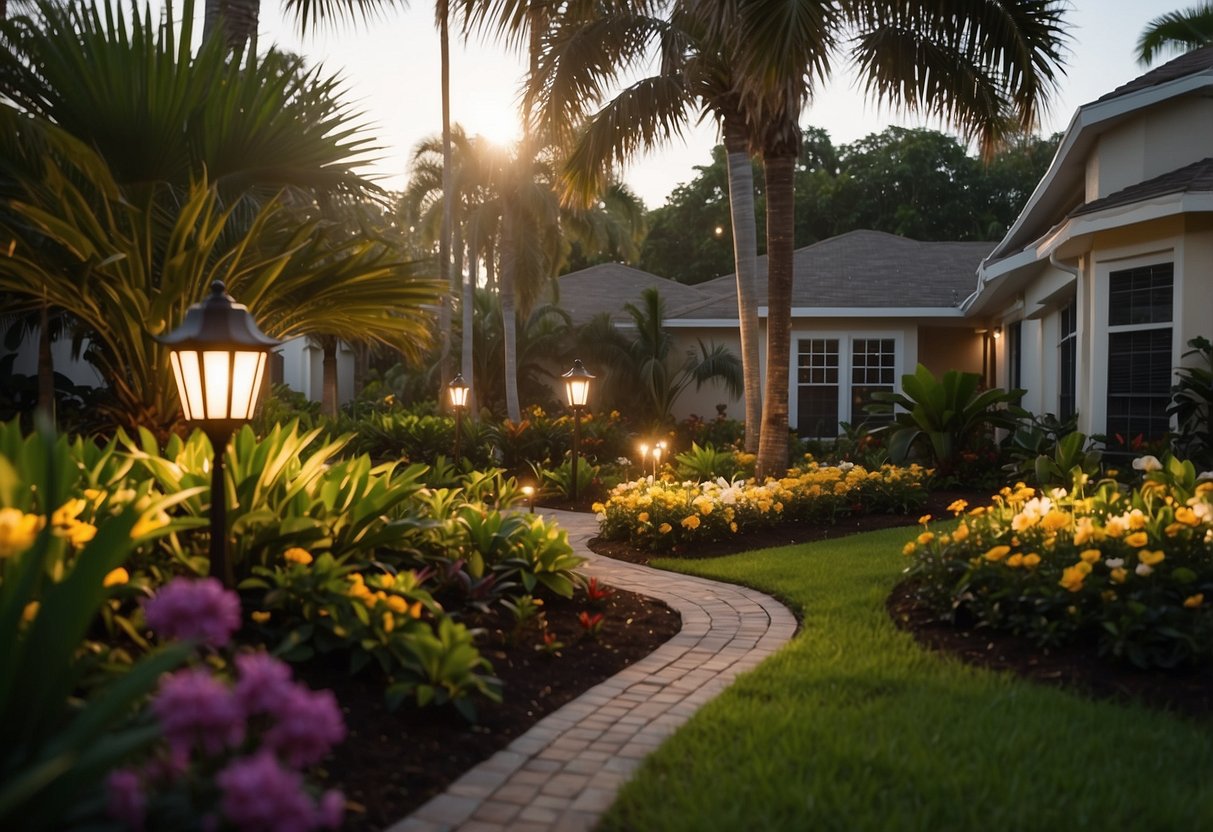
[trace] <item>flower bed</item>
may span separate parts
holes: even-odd
[[[1055,489],[1044,495],[1022,484],[1001,490],[991,505],[969,509],[960,501],[952,509],[961,520],[948,532],[932,530],[929,516],[923,519],[924,530],[903,551],[913,559],[907,573],[917,581],[919,597],[945,617],[970,616],[980,625],[1013,632],[1045,646],[1087,638],[1105,655],[1125,659],[1140,667],[1170,667],[1213,658],[1213,619],[1205,599],[1213,605],[1213,474],[1197,475],[1192,464],[1171,460],[1165,465],[1148,456],[1134,465],[1146,474],[1140,486],[1131,489],[1107,478],[1093,485],[1079,472],[1071,489]]]
[[[729,481],[722,478],[703,482],[655,480],[651,477],[619,485],[613,489],[606,503],[595,504],[603,539],[626,540],[635,547],[648,550],[669,550],[680,544],[718,540],[750,530],[792,522],[831,523],[843,516],[859,513],[911,511],[926,498],[925,483],[931,472],[919,466],[899,467],[888,465],[872,471],[847,462],[835,467],[810,463],[803,468],[789,470],[788,475],[778,479]]]

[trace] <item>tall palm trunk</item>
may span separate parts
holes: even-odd
[[[461,311],[462,315],[461,372],[466,383],[469,387],[470,414],[478,413],[477,398],[477,386],[475,382],[473,357],[474,343],[474,313],[475,291],[478,270],[477,263],[477,247],[476,243],[478,236],[476,224],[474,220],[468,234],[467,255],[467,274],[462,286]]]
[[[204,18],[203,39],[208,40],[221,32],[230,50],[235,50],[249,43],[255,49],[255,40],[259,23],[259,14],[260,0],[206,0]]]
[[[786,470],[788,459],[788,406],[791,320],[791,297],[794,257],[794,210],[793,175],[797,155],[792,148],[780,147],[777,151],[764,153],[767,211],[768,298],[766,365],[766,380],[762,428],[756,466],[757,477],[780,476]]]
[[[513,228],[515,220],[513,213],[507,212],[502,219],[501,261],[500,274],[500,302],[503,330],[504,378],[508,418],[516,423],[521,421],[521,413],[517,387],[516,322],[516,253],[514,249],[516,245],[515,233]]]
[[[756,224],[754,206],[753,167],[743,125],[738,118],[725,117],[723,127],[729,183],[730,214],[734,247],[741,349],[744,383],[745,451],[752,453],[757,452],[762,421],[762,382],[761,378],[758,309],[756,285]]]
[[[322,366],[322,413],[331,418],[336,418],[338,414],[338,386],[337,353],[338,338],[331,336],[323,336],[321,340],[323,353]]]
[[[441,277],[448,289],[452,284],[451,254],[452,250],[454,189],[453,182],[450,113],[450,63],[449,4],[446,0],[437,0],[436,9],[440,34],[440,53],[443,162],[442,179],[443,203],[439,247]],[[450,379],[449,369],[451,346],[451,334],[453,294],[448,292],[442,303],[439,322],[441,343],[440,362],[440,399]]]

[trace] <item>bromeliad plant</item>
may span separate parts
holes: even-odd
[[[1213,474],[1197,475],[1192,463],[1144,457],[1135,466],[1145,478],[1132,490],[1109,479],[1094,483],[1080,470],[1069,487],[1042,492],[1022,484],[1001,490],[991,505],[968,509],[961,501],[952,506],[960,521],[947,529],[925,528],[903,551],[912,559],[907,571],[921,598],[945,618],[970,617],[982,626],[1009,631],[1044,646],[1086,640],[1096,645],[1100,653],[1142,667],[1170,667],[1213,660]]]
[[[914,464],[908,467],[884,466],[873,472],[847,462],[834,467],[810,463],[803,468],[790,470],[787,476],[778,479],[729,481],[722,478],[703,482],[685,481],[679,483],[649,478],[616,486],[606,503],[595,504],[603,539],[624,540],[636,548],[665,551],[686,543],[724,539],[755,529],[790,522],[831,523],[844,516],[857,513],[907,512],[918,508],[926,498],[926,485],[931,472]]]

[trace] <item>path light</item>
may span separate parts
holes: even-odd
[[[565,384],[567,401],[573,411],[574,425],[571,470],[571,499],[575,504],[578,494],[578,463],[580,436],[580,412],[587,404],[591,380],[597,377],[587,371],[580,359],[575,359],[571,369],[562,375]]]
[[[467,405],[469,391],[469,387],[464,380],[461,373],[457,373],[448,386],[450,403],[455,412],[456,419],[455,430],[455,444],[454,455],[456,466],[459,466],[461,451],[461,432],[462,414]]]
[[[654,461],[653,468],[653,473],[654,479],[656,479],[659,466],[665,447],[665,442],[658,442],[653,449],[653,457]]]
[[[238,427],[250,421],[256,408],[270,350],[281,342],[262,333],[245,306],[234,302],[221,281],[214,281],[209,298],[188,308],[181,326],[156,340],[170,349],[170,359],[185,419],[203,430],[211,441],[214,457],[211,473],[210,542],[210,573],[230,589],[234,584],[234,574],[227,556],[226,503],[223,463],[227,442]]]
[[[643,442],[639,444],[639,448],[642,460],[641,471],[641,478],[644,479],[650,448],[647,443]]]
[[[529,510],[532,515],[534,512],[534,503],[536,488],[531,485],[524,485],[521,489],[522,494],[526,497],[529,505]]]

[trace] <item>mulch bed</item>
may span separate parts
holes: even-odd
[[[407,704],[394,714],[385,708],[382,683],[370,674],[350,678],[343,663],[312,662],[295,670],[312,688],[332,688],[344,710],[349,736],[325,763],[323,786],[343,789],[348,802],[346,830],[380,830],[396,822],[443,790],[464,772],[502,748],[544,716],[653,651],[681,629],[680,615],[660,601],[618,590],[595,610],[587,606],[583,595],[572,601],[548,595],[543,601],[550,630],[565,646],[554,656],[534,649],[541,640],[537,630],[531,628],[514,644],[506,635],[514,623],[508,612],[466,622],[487,631],[480,646],[503,685],[503,704],[481,703],[476,725],[470,725],[450,707],[418,709]],[[605,612],[604,627],[596,639],[585,638],[577,617],[582,610]]]
[[[576,615],[586,607],[585,601],[544,597],[549,628],[565,646],[556,657],[535,650],[540,636],[532,630],[515,645],[505,636],[513,621],[504,613],[467,623],[487,630],[482,648],[504,685],[503,704],[482,703],[478,723],[470,726],[450,708],[385,710],[381,684],[362,677],[350,678],[340,665],[315,662],[296,670],[313,688],[333,688],[345,712],[349,736],[326,763],[324,786],[342,788],[351,804],[346,829],[370,832],[394,823],[443,790],[467,770],[505,746],[547,714],[656,649],[681,629],[680,616],[659,601],[619,590],[600,607],[606,614],[604,629],[596,641],[584,638]],[[1155,674],[1099,659],[1092,648],[1039,649],[1012,636],[943,623],[917,603],[911,587],[903,584],[895,588],[886,605],[894,622],[926,647],[982,667],[1012,672],[1034,681],[1080,691],[1092,697],[1135,700],[1200,718],[1213,714],[1213,669]],[[709,557],[767,547],[810,542],[916,523],[919,513],[912,516],[872,515],[848,518],[832,526],[809,527],[789,525],[747,534],[736,540],[697,545],[694,550],[673,553],[681,557]],[[986,493],[936,491],[920,512],[948,518],[947,506],[960,497],[975,505],[989,502]],[[600,554],[640,564],[664,555],[635,550],[625,544],[593,538],[589,548]]]

